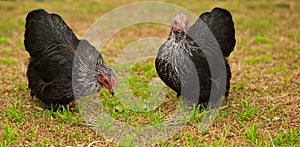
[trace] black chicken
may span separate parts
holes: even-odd
[[[79,69],[73,69],[73,74],[77,72],[77,87],[80,82],[82,83],[81,88],[86,88],[81,90],[82,92],[78,96],[91,94],[99,91],[103,87],[109,89],[112,95],[114,94],[114,90],[116,83],[116,74],[112,69],[103,63],[103,59],[100,53],[88,42],[84,40],[79,40],[59,15],[55,14],[49,14],[44,10],[40,9],[29,12],[26,18],[26,27],[24,44],[26,49],[29,53],[31,58],[28,67],[27,75],[29,83],[29,87],[31,90],[31,96],[35,96],[45,103],[48,109],[52,104],[56,107],[59,105],[66,105],[74,99],[74,95],[72,85],[72,70],[75,54],[78,54],[78,61],[82,67],[74,66]],[[93,79],[88,81],[79,81],[83,79]]]
[[[159,49],[155,62],[156,69],[159,76],[163,82],[177,93],[177,96],[182,96],[188,99],[196,99],[192,103],[201,104],[206,108],[208,104],[217,103],[225,95],[227,98],[230,85],[231,73],[229,65],[226,59],[234,49],[236,40],[235,39],[235,33],[234,24],[230,12],[224,9],[218,8],[214,8],[211,12],[207,12],[200,15],[199,19],[189,28],[187,17],[183,14],[176,15],[173,20],[171,26],[171,31],[168,39]],[[213,60],[214,64],[209,64],[208,57]],[[213,79],[211,70],[217,71]],[[222,93],[211,96],[216,90]],[[220,86],[222,83],[222,79],[224,85],[223,92]],[[210,97],[214,97],[214,100],[210,101]],[[216,53],[220,51],[220,56]]]

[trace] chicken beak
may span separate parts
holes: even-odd
[[[115,96],[114,95],[114,90],[113,89],[109,89],[110,93],[111,93],[111,97]]]

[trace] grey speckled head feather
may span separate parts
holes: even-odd
[[[115,71],[103,63],[103,59],[101,55],[97,50],[86,41],[82,40],[78,45],[73,64],[73,74],[72,78],[73,84],[73,88],[75,97],[78,97],[93,94],[99,91],[104,87],[109,89],[112,94],[114,93],[113,89],[114,90],[117,78]],[[107,88],[105,85],[105,83],[101,83],[101,79],[104,79],[102,78],[106,78],[108,79],[108,83]]]

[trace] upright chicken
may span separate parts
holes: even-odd
[[[31,90],[31,96],[35,96],[45,103],[48,109],[52,105],[66,105],[74,99],[74,95],[72,85],[72,71],[80,71],[85,74],[80,74],[81,78],[78,77],[79,82],[83,83],[82,91],[89,91],[82,94],[82,95],[100,91],[102,87],[109,89],[113,95],[117,77],[116,77],[115,71],[105,64],[101,55],[87,40],[79,40],[59,15],[55,14],[48,14],[43,8],[29,12],[26,18],[25,33],[25,38],[24,42],[26,50],[30,55],[30,62],[28,66],[27,74],[29,85],[28,85]],[[75,55],[77,50],[81,51],[81,57],[87,56],[84,58],[79,58],[79,62],[82,62],[83,67],[73,66],[81,69],[72,69]],[[84,78],[89,78],[91,79],[88,84],[84,84],[85,81],[79,81]]]
[[[194,103],[201,104],[206,107],[210,99],[211,93],[216,91],[211,87],[219,88],[220,83],[216,82],[217,80],[212,77],[212,70],[215,67],[209,67],[215,65],[220,66],[217,64],[210,64],[208,58],[212,59],[220,64],[223,62],[224,70],[220,70],[224,76],[225,85],[224,92],[220,95],[224,96],[228,96],[228,92],[230,85],[231,73],[229,65],[226,58],[228,57],[235,47],[235,33],[234,24],[230,12],[221,8],[215,8],[210,12],[206,12],[200,15],[199,19],[189,28],[187,16],[180,14],[176,15],[172,21],[171,26],[171,31],[167,40],[159,49],[155,62],[156,69],[159,76],[163,82],[177,93],[177,96],[182,96],[188,99],[196,99],[198,100]],[[217,56],[218,49],[221,56]],[[218,100],[222,98],[219,96]],[[218,42],[215,44],[212,42]]]

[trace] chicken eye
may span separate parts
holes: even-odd
[[[104,83],[109,84],[109,82],[106,78],[104,81]]]

